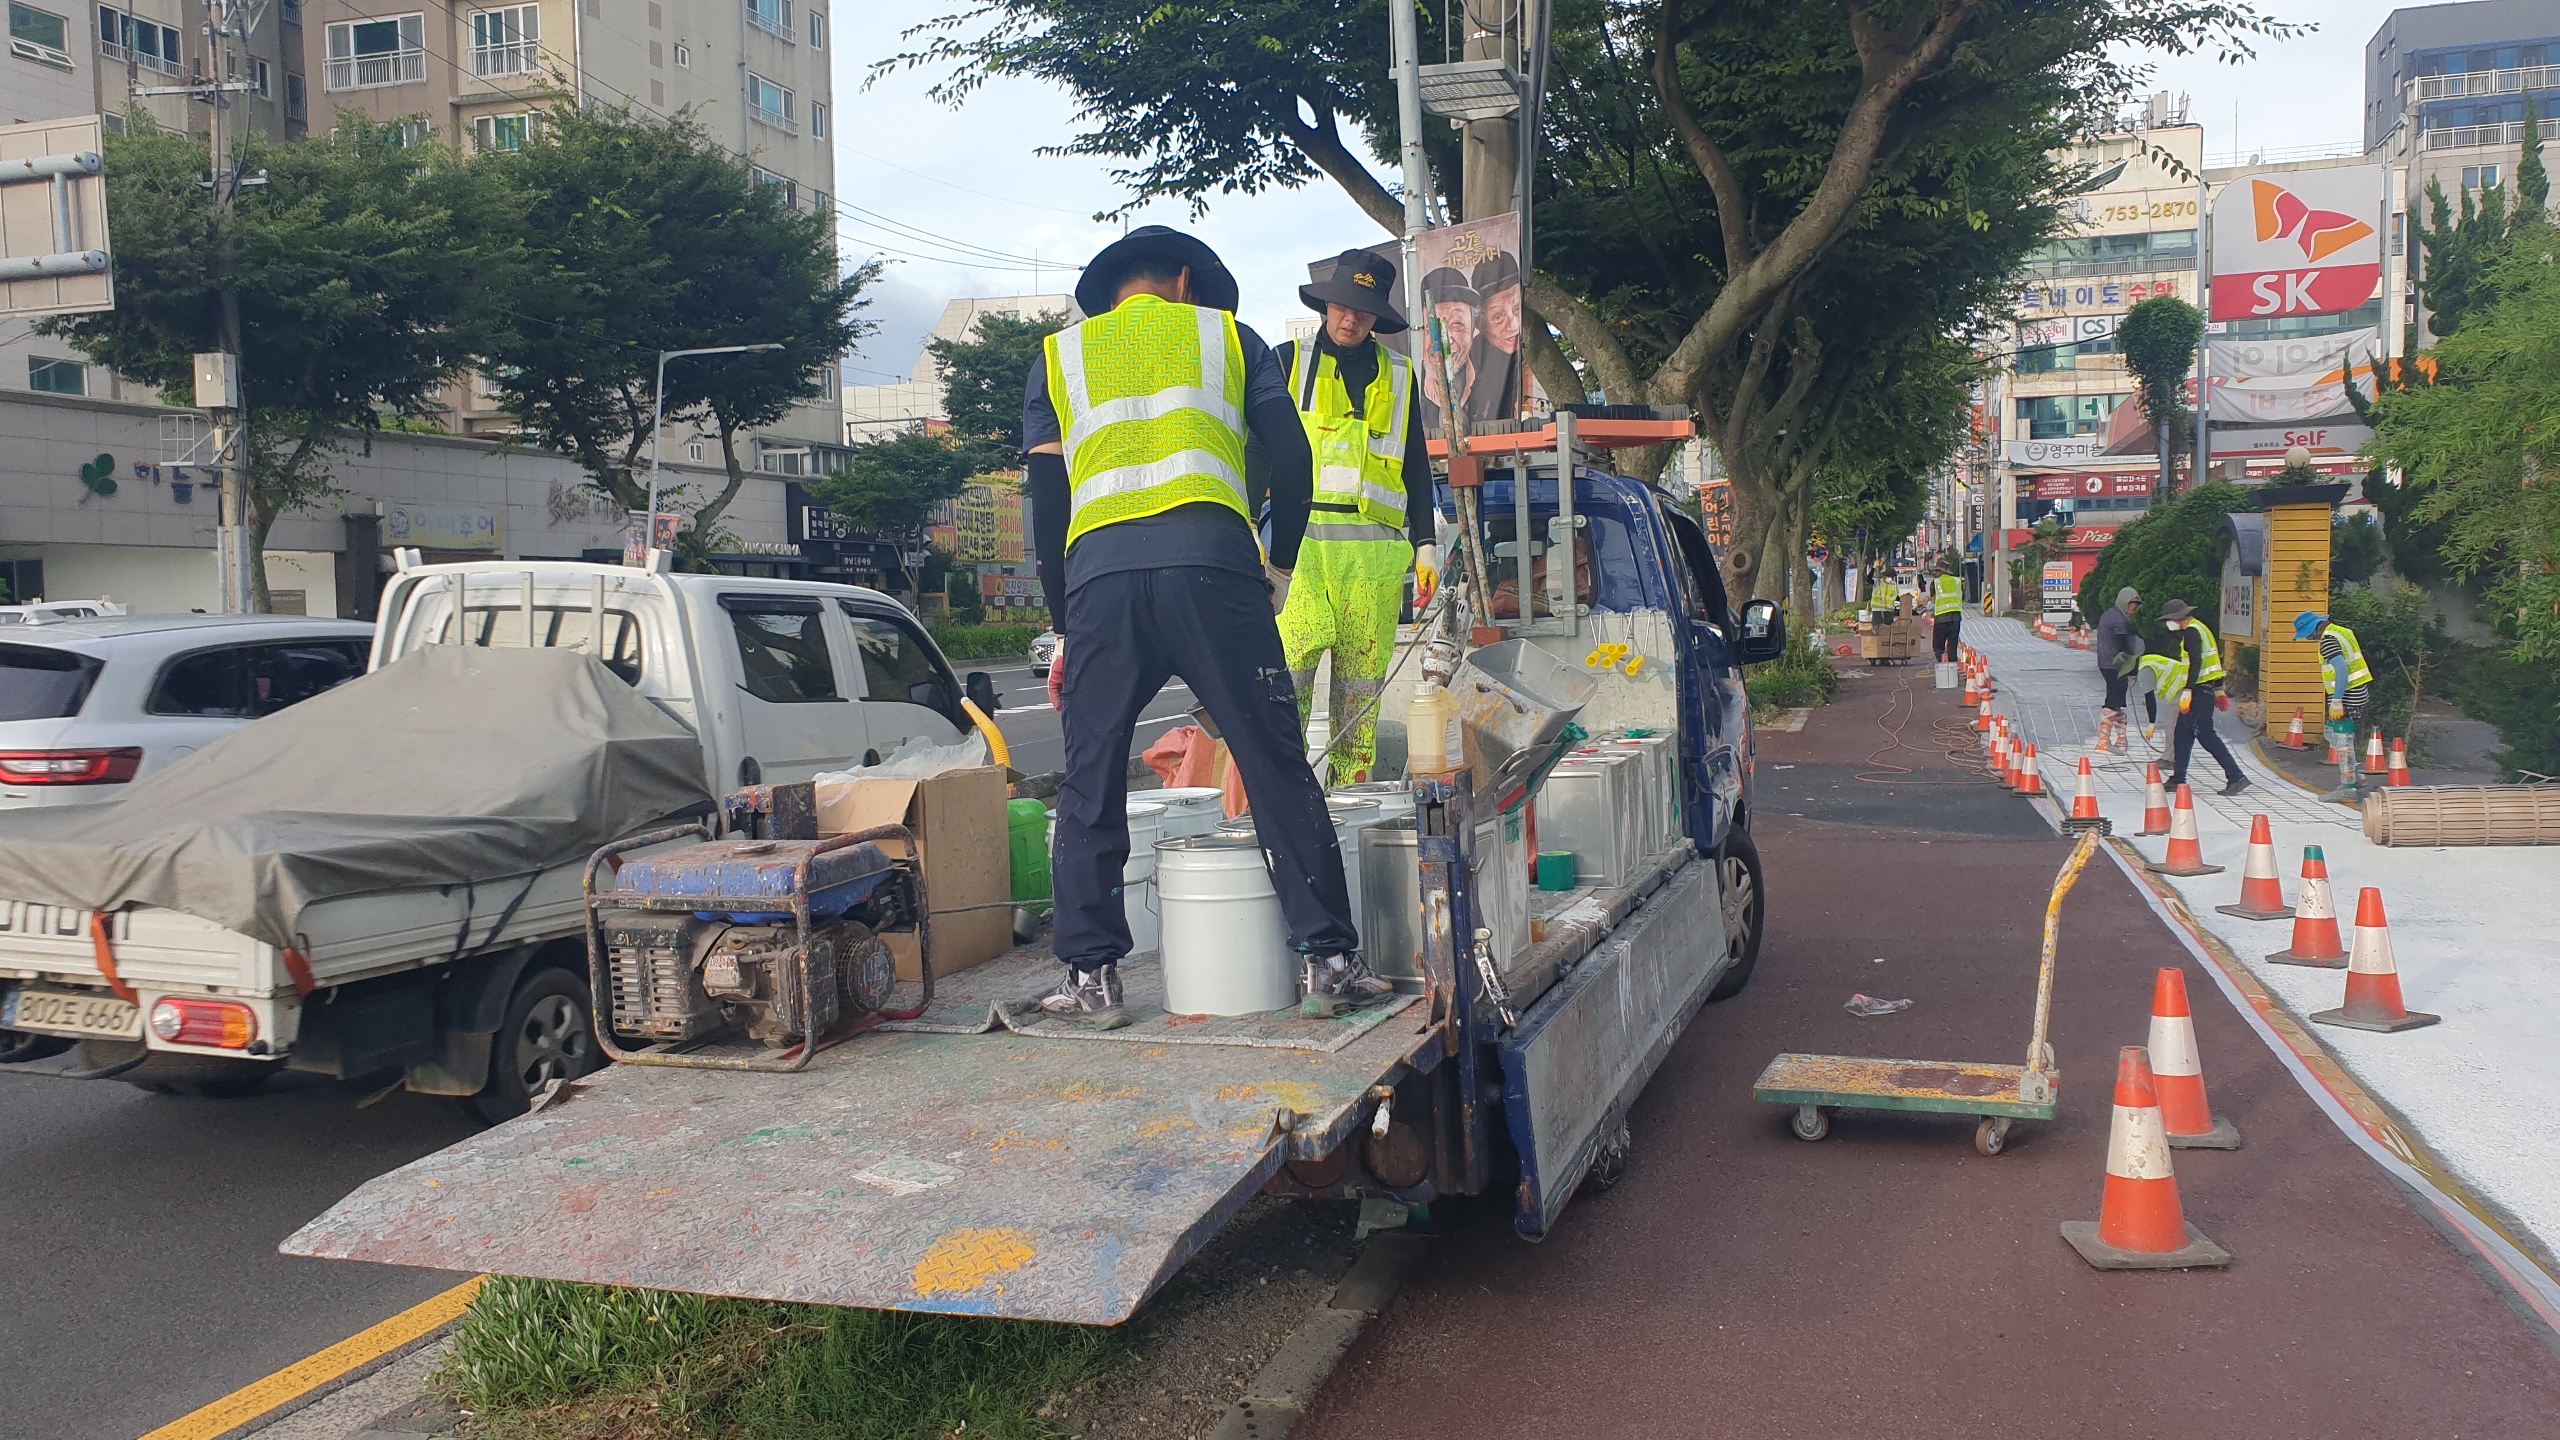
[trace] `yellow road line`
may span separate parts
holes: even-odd
[[[414,1342],[459,1317],[475,1297],[486,1277],[476,1277],[146,1434],[141,1440],[212,1440]]]

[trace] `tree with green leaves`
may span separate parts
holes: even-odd
[[[2517,204],[2514,223],[2519,225],[2548,223],[2550,180],[2543,158],[2543,145],[2537,109],[2529,92],[2524,99],[2524,133],[2520,160],[2517,171]]]
[[[480,174],[441,146],[404,147],[395,129],[346,114],[329,135],[291,142],[245,135],[234,153],[241,171],[265,174],[265,184],[245,188],[226,220],[206,186],[203,143],[138,118],[106,140],[107,205],[115,217],[118,294],[115,310],[46,320],[38,326],[123,376],[159,388],[171,404],[192,406],[193,355],[240,344],[247,552],[253,609],[269,608],[262,553],[276,520],[334,494],[332,460],[346,444],[364,444],[390,420],[435,414],[440,390],[469,354],[468,319],[489,280],[512,273],[515,243],[487,220],[493,197]]]
[[[2160,452],[2158,490],[2163,498],[2174,495],[2175,459],[2184,452],[2192,433],[2190,413],[2182,394],[2193,371],[2206,323],[2200,311],[2176,295],[2163,295],[2138,303],[2127,312],[2118,329],[2119,346],[2136,383],[2136,401],[2153,424]]]
[[[2460,192],[2458,213],[2452,210],[2439,182],[2431,177],[2425,190],[2429,218],[2416,227],[2423,262],[2416,290],[2427,311],[2429,330],[2438,340],[2456,333],[2474,304],[2483,298],[2484,280],[2506,250],[2509,223],[2503,186],[2483,187],[2476,206],[2470,189]]]
[[[1025,375],[1042,360],[1046,338],[1065,327],[1068,317],[1061,312],[1030,315],[990,312],[979,316],[968,337],[958,340],[934,339],[926,348],[942,372],[944,411],[955,437],[976,448],[983,469],[1012,468],[1020,452]]]
[[[978,448],[951,435],[918,429],[855,446],[849,463],[843,472],[811,484],[811,493],[835,512],[849,517],[863,533],[901,541],[922,526],[935,505],[958,496],[970,480],[986,471]]]
[[[2485,302],[2459,330],[2434,346],[2435,383],[2383,394],[2376,402],[2375,457],[2400,468],[2414,500],[2411,519],[2443,526],[2442,562],[2460,579],[2482,581],[2523,659],[2560,660],[2560,268],[2560,234],[2541,226],[2514,249],[2484,281]]]
[[[2137,627],[2151,651],[2163,650],[2170,640],[2159,612],[2170,598],[2183,599],[2207,620],[2219,613],[2221,572],[2215,558],[2225,515],[2254,508],[2252,492],[2226,483],[2207,482],[2168,503],[2159,505],[2118,529],[2080,585],[2078,606],[2087,617],[2102,615],[2122,587],[2131,586],[2140,593],[2143,608]]]
[[[1702,413],[1734,480],[1738,539],[1728,563],[1742,593],[1797,529],[1783,486],[1800,461],[1761,463],[1750,456],[1793,430],[1785,416],[1829,383],[1811,359],[1826,291],[1850,273],[1837,260],[1847,242],[1891,216],[1986,232],[2004,219],[2018,190],[1999,185],[1979,204],[1971,181],[1988,168],[2022,169],[2075,133],[2108,125],[2146,75],[2128,54],[2214,47],[2244,55],[2248,39],[2294,33],[2240,0],[2069,0],[2029,7],[1984,0],[1639,0],[1558,0],[1547,124],[1533,168],[1538,237],[1525,336],[1529,364],[1553,397],[1690,406]],[[1150,0],[986,0],[922,28],[929,43],[889,64],[949,64],[943,96],[958,100],[990,75],[1031,75],[1061,84],[1081,100],[1086,128],[1058,150],[1120,158],[1132,203],[1297,185],[1326,174],[1390,234],[1402,230],[1401,202],[1345,137],[1356,129],[1383,163],[1395,131],[1383,4],[1290,0],[1239,7],[1167,7]],[[1439,174],[1451,175],[1448,132],[1425,127]],[[1918,265],[1897,269],[1905,285],[1930,286],[1936,277]],[[1623,456],[1628,467],[1650,475],[1665,455]]]
[[[840,270],[831,215],[796,211],[784,187],[761,182],[748,164],[707,135],[689,111],[662,120],[591,102],[546,109],[521,150],[479,157],[504,199],[497,230],[523,238],[524,261],[488,292],[475,350],[499,403],[528,437],[579,462],[591,485],[628,511],[644,509],[659,352],[727,345],[777,344],[779,351],[688,357],[666,366],[663,405],[668,424],[699,424],[719,441],[727,484],[713,496],[661,498],[661,508],[689,510],[687,553],[704,549],[754,463],[740,453],[740,438],[825,395],[827,370],[873,325],[858,315],[879,264]]]

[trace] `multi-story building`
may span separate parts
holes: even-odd
[[[2202,168],[2203,129],[2186,122],[2183,97],[2155,96],[2133,128],[2077,145],[2070,159],[2092,172],[2085,188],[2071,199],[2074,232],[2050,243],[2028,263],[2020,282],[2018,323],[1992,383],[1991,414],[1998,417],[2001,525],[2016,535],[2050,516],[2066,529],[2067,558],[2081,574],[2119,526],[2152,506],[2158,464],[2157,445],[2128,420],[2134,387],[2115,335],[2122,316],[2136,304],[2161,295],[2199,303],[2198,260],[2203,196],[2194,177]],[[2164,154],[2184,168],[2184,175],[2160,162]]]
[[[2474,0],[2394,10],[2366,43],[2363,140],[2366,157],[2390,167],[2391,268],[2403,269],[2411,226],[2425,220],[2431,182],[2456,204],[2461,195],[2504,185],[2511,204],[2529,107],[2545,143],[2560,141],[2560,0]],[[2390,294],[2401,323],[2426,324],[2404,285],[2394,285]]]
[[[830,13],[826,0],[531,0],[527,3],[480,5],[449,0],[304,0],[304,65],[317,80],[314,123],[325,129],[337,111],[354,111],[381,123],[409,123],[470,153],[521,147],[545,106],[564,95],[662,117],[688,109],[713,138],[749,161],[761,182],[781,188],[799,209],[834,214]],[[829,373],[820,394],[753,438],[749,462],[765,473],[799,475],[831,469],[843,443],[838,375]],[[455,430],[467,435],[501,435],[511,426],[485,381],[467,377],[448,392]],[[716,440],[670,427],[670,460],[717,461]]]

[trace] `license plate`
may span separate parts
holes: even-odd
[[[130,1039],[141,1039],[139,1006],[111,996],[79,992],[20,988],[0,1002],[0,1028],[65,1035]]]
[[[80,940],[86,936],[92,912],[83,909],[17,900],[0,902],[0,937]]]

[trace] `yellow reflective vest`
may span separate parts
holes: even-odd
[[[1244,497],[1246,376],[1239,331],[1232,314],[1140,294],[1108,312],[1057,332],[1045,341],[1048,390],[1060,424],[1071,489],[1068,546],[1093,529],[1199,502],[1224,504],[1251,523]]]
[[[1363,394],[1362,413],[1353,416],[1337,360],[1311,339],[1297,344],[1289,381],[1313,454],[1316,473],[1313,499],[1315,503],[1354,506],[1366,521],[1398,531],[1405,527],[1407,495],[1404,470],[1413,371],[1408,358],[1372,340],[1379,357],[1377,372]]]
[[[1934,614],[1941,617],[1959,615],[1962,608],[1962,578],[1954,575],[1940,575],[1935,579],[1933,608]]]
[[[2341,645],[2347,671],[2346,690],[2369,685],[2373,678],[2358,638],[2352,630],[2334,621],[2329,621],[2323,633],[2335,637]],[[2324,693],[2341,694],[2336,678],[2334,663],[2324,655],[2321,666]]]
[[[2162,655],[2145,655],[2137,661],[2137,672],[2146,677],[2162,705],[2173,709],[2184,688],[2185,661],[2182,656]]]
[[[2223,680],[2225,674],[2216,637],[2209,627],[2191,620],[2186,628],[2198,636],[2201,647],[2201,661],[2197,669],[2196,680],[2199,685]]]

